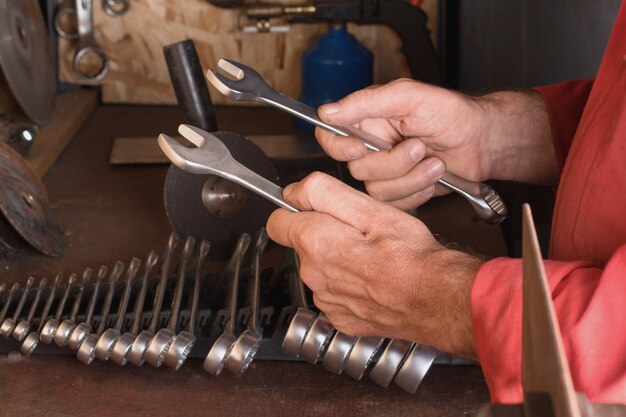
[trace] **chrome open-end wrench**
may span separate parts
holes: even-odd
[[[86,338],[92,333],[92,322],[98,297],[102,284],[108,273],[108,266],[102,265],[99,269],[97,279],[95,284],[87,306],[87,309],[84,321],[78,324],[72,329],[67,341],[67,345],[72,351],[77,351],[84,340]]]
[[[227,358],[237,338],[236,333],[237,303],[241,265],[250,243],[251,238],[249,234],[243,233],[240,237],[232,256],[223,274],[223,276],[229,279],[229,289],[225,307],[228,311],[228,316],[224,325],[222,334],[216,340],[209,351],[203,363],[203,369],[213,375],[219,375],[222,371],[226,363]]]
[[[158,142],[162,150],[171,161],[182,170],[198,174],[212,174],[229,180],[238,184],[288,210],[294,212],[299,211],[284,201],[282,194],[283,189],[279,186],[254,172],[234,159],[225,145],[219,138],[201,129],[189,125],[181,124],[178,130],[180,134],[196,146],[196,148],[187,148],[169,136],[164,134],[159,135]]]
[[[310,309],[306,294],[304,284],[300,275],[300,260],[295,250],[291,249],[287,255],[290,259],[287,264],[291,263],[291,266],[287,268],[288,272],[290,295],[293,305],[297,309],[291,320],[284,337],[282,344],[283,351],[289,355],[299,357],[302,345],[318,314]]]
[[[77,359],[88,365],[92,363],[95,358],[96,352],[96,345],[99,338],[106,328],[109,316],[112,301],[116,291],[116,285],[124,269],[124,263],[118,261],[114,266],[111,273],[109,281],[109,285],[101,311],[101,319],[97,331],[88,335],[82,342],[79,347],[77,353]]]
[[[20,321],[15,327],[12,335],[15,340],[22,342],[26,337],[31,329],[34,316],[35,316],[36,310],[40,302],[41,295],[46,286],[47,282],[47,278],[43,277],[40,281],[39,287],[36,291],[34,300],[31,304],[29,311],[25,319]]]
[[[212,70],[208,70],[206,76],[210,83],[221,93],[234,100],[255,101],[270,105],[285,111],[308,122],[344,137],[351,136],[362,140],[368,150],[375,151],[390,150],[392,145],[372,134],[350,126],[336,126],[323,122],[317,115],[316,109],[282,94],[268,85],[258,72],[243,64],[227,59],[220,59],[218,67],[236,79],[232,79]],[[469,201],[478,215],[486,222],[492,224],[497,224],[506,218],[508,212],[504,202],[491,186],[483,183],[472,182],[448,172],[437,182],[449,189],[461,195]]]
[[[0,323],[4,322],[4,320],[7,314],[11,304],[14,295],[19,289],[19,283],[14,283],[9,292],[7,296],[7,299],[4,304],[0,313]]]
[[[128,355],[139,330],[141,323],[141,315],[146,298],[146,293],[148,289],[148,281],[153,270],[159,259],[159,255],[155,251],[151,251],[147,258],[143,275],[141,279],[141,287],[135,301],[133,320],[129,330],[120,337],[115,344],[111,353],[111,361],[121,366],[125,365],[128,361]]]
[[[256,236],[255,243],[252,254],[252,278],[250,282],[249,298],[250,314],[246,330],[242,332],[232,346],[230,351],[226,359],[226,368],[232,373],[236,375],[241,375],[246,372],[253,360],[261,344],[263,339],[259,316],[260,312],[261,268],[261,258],[269,241],[269,238],[265,228],[261,228]]]
[[[35,278],[31,276],[28,279],[26,286],[23,291],[16,308],[12,317],[4,320],[0,326],[0,334],[4,337],[9,337],[13,332],[17,323],[26,300],[29,292],[35,280]]]
[[[160,329],[154,336],[148,346],[145,356],[145,361],[150,364],[156,367],[160,367],[164,362],[166,355],[176,336],[176,332],[184,287],[187,268],[194,250],[195,244],[195,238],[192,236],[188,236],[185,241],[179,266],[177,285],[172,300],[169,319],[167,327]]]
[[[66,304],[72,287],[76,281],[77,277],[76,274],[72,274],[69,279],[66,287],[63,293],[63,295],[57,307],[56,313],[54,317],[48,320],[42,329],[40,333],[40,341],[48,344],[52,342],[58,328],[59,327],[64,310]]]
[[[76,323],[80,307],[85,290],[90,281],[93,274],[93,269],[87,268],[83,271],[82,282],[76,295],[69,318],[60,323],[54,335],[53,340],[58,346],[63,347],[67,346],[68,341],[71,334],[77,325]]]
[[[160,277],[158,286],[153,300],[152,317],[147,329],[141,331],[137,336],[133,342],[127,356],[127,361],[136,366],[142,366],[146,359],[146,352],[155,334],[160,321],[161,310],[169,276],[174,252],[180,240],[180,236],[173,231],[169,236],[163,257],[163,262],[160,269]]]
[[[141,315],[143,311],[145,302],[145,298],[148,286],[148,281],[155,266],[158,261],[159,257],[155,251],[151,251],[146,260],[143,275],[141,281],[141,287],[135,300],[133,317],[130,329],[119,337],[113,348],[110,356],[110,360],[121,366],[125,365],[128,360],[128,355],[139,330],[141,322]]]
[[[165,356],[164,363],[171,368],[178,369],[183,365],[195,343],[196,339],[195,333],[196,325],[196,319],[198,308],[200,294],[200,290],[203,266],[209,251],[210,245],[209,241],[203,240],[201,243],[196,264],[193,292],[191,298],[191,304],[189,318],[185,330],[181,331],[174,339]]]
[[[62,272],[61,272],[56,275],[53,285],[51,286],[50,291],[45,303],[40,317],[38,326],[36,331],[31,331],[24,339],[20,348],[20,351],[23,355],[28,356],[32,354],[38,345],[39,341],[39,336],[45,324],[56,295],[57,290],[62,281],[64,276]]]
[[[121,335],[121,330],[125,320],[125,316],[129,301],[132,289],[132,285],[141,265],[141,262],[139,258],[134,257],[129,265],[126,276],[126,281],[122,295],[118,307],[117,316],[113,328],[109,328],[104,331],[99,338],[95,347],[95,354],[98,359],[105,361],[109,359],[113,348]]]

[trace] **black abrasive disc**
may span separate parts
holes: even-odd
[[[164,192],[165,209],[173,230],[184,236],[192,235],[199,239],[207,239],[212,244],[208,256],[214,259],[225,259],[230,257],[240,235],[244,232],[254,234],[259,228],[264,226],[270,214],[278,206],[234,183],[212,175],[190,174],[171,164],[165,181]],[[211,132],[223,141],[235,159],[258,174],[273,182],[278,183],[278,175],[272,162],[260,148],[243,136],[232,132]]]

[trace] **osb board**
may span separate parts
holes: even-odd
[[[303,24],[293,25],[288,33],[245,33],[238,28],[238,9],[222,9],[212,6],[205,0],[131,0],[130,10],[123,17],[110,17],[103,12],[99,1],[94,0],[94,23],[96,40],[110,58],[110,71],[102,82],[102,101],[109,103],[175,104],[175,100],[162,50],[163,46],[190,38],[194,40],[203,68],[216,68],[216,62],[221,58],[230,58],[252,66],[273,86],[288,95],[297,97],[300,90],[300,55],[327,29],[325,24]],[[375,56],[375,83],[382,83],[400,77],[411,75],[401,50],[402,46],[398,37],[392,29],[381,25],[369,26],[349,25],[349,29]],[[64,82],[78,83],[72,69],[72,60],[75,53],[75,43],[59,38],[60,76]],[[422,6],[431,17],[428,22],[431,27],[435,21],[436,0],[425,0]],[[226,98],[212,89],[211,96],[216,104],[244,104]],[[283,0],[282,4],[302,2],[299,0]]]

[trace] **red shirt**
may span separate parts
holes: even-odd
[[[576,390],[587,394],[592,401],[626,404],[626,5],[622,4],[600,67],[595,80],[574,81],[535,89],[541,93],[547,106],[557,155],[563,169],[558,189],[551,236],[550,259],[544,262]],[[494,402],[521,402],[523,398],[521,386],[521,306],[522,268],[520,259],[498,258],[484,263],[476,278],[471,293],[473,330],[479,358]]]

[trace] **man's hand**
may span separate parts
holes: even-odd
[[[276,210],[269,218],[267,228],[270,237],[281,245],[295,248],[300,257],[302,279],[313,292],[314,304],[326,314],[337,329],[350,335],[373,335],[401,338],[427,344],[451,353],[473,356],[474,348],[471,330],[470,305],[470,291],[473,278],[481,263],[479,259],[457,251],[447,249],[438,243],[422,222],[411,216],[355,190],[333,178],[321,173],[313,173],[302,181],[284,188],[284,197],[290,204],[307,211],[292,213],[282,209]]]
[[[556,182],[558,169],[545,106],[540,94],[531,92],[500,92],[478,97],[474,97],[411,80],[401,79],[387,84],[358,91],[337,102],[319,107],[319,116],[326,122],[337,125],[352,125],[376,135],[394,145],[391,151],[369,152],[358,139],[338,137],[320,128],[316,130],[317,139],[326,152],[336,160],[347,161],[351,173],[356,179],[364,181],[369,195],[403,210],[409,210],[423,203],[435,194],[435,183],[447,170],[469,180],[478,181],[497,179],[547,184]]]

